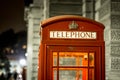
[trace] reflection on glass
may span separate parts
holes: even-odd
[[[88,53],[74,52],[60,52],[59,55],[59,66],[88,66]]]
[[[63,70],[63,68],[59,70],[59,80],[88,80],[87,73],[87,69],[80,68],[74,69],[76,68],[72,69],[74,68],[70,69],[66,69],[64,68]]]
[[[53,69],[53,80],[57,80],[57,69]]]
[[[57,52],[53,52],[53,66],[57,66]]]
[[[76,58],[74,57],[60,57],[59,60],[59,65],[63,66],[68,65],[72,66],[75,65],[76,65]]]
[[[76,77],[75,73],[76,75],[76,71],[74,70],[59,70],[59,80],[75,80],[75,75]]]
[[[90,66],[94,66],[94,53],[89,53],[89,64]]]
[[[89,80],[94,80],[94,69],[89,69]]]

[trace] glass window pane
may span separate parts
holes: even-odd
[[[89,80],[94,80],[94,69],[89,69]]]
[[[80,52],[59,52],[59,66],[88,66],[88,53]]]
[[[75,80],[75,79],[76,74],[75,76],[76,72],[75,70],[60,70],[59,73],[59,80]]]
[[[68,68],[70,69],[64,68],[60,68],[59,71],[59,80],[88,80],[88,76],[87,73],[88,75],[87,71],[89,71],[85,68],[75,68],[77,69],[73,68]]]
[[[57,69],[55,67],[53,70],[53,80],[57,80]]]
[[[74,57],[60,57],[59,60],[59,65],[62,66],[72,66],[76,65],[76,58]]]
[[[57,52],[53,52],[53,66],[57,66]]]
[[[89,53],[89,64],[90,66],[94,66],[94,53]]]

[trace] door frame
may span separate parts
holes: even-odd
[[[85,47],[87,46],[82,46],[78,45],[80,46],[76,45],[56,45],[58,46],[54,45],[46,45],[46,80],[53,80],[52,77],[53,77],[52,70],[52,59],[53,61],[52,57],[52,53],[55,52],[86,52],[91,53],[89,52],[94,52],[95,53],[94,57],[95,55],[95,64],[94,62],[95,67],[94,70],[95,68],[94,75],[95,73],[94,78],[94,80],[98,79],[96,80],[103,80],[101,79],[102,71],[102,66],[101,68],[102,64],[102,60],[101,59],[102,55],[101,57],[102,50],[100,46],[91,46]]]

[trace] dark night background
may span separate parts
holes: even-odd
[[[23,54],[24,56],[26,52],[26,48],[23,48],[23,45],[27,45],[27,29],[24,19],[24,8],[29,6],[30,3],[32,3],[32,0],[3,0],[1,1],[0,2],[0,69],[5,68],[7,70],[9,70],[10,64],[9,65],[9,60],[7,56],[10,55],[15,56],[15,58],[19,58],[16,56],[20,56],[19,57],[21,56],[24,57]],[[4,62],[4,66],[3,64]]]
[[[11,28],[16,32],[18,32],[22,30],[26,30],[26,26],[24,20],[24,8],[25,6],[29,6],[30,3],[32,3],[32,0],[1,0],[0,3],[0,33],[1,33]]]

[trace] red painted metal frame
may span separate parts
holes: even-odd
[[[76,49],[73,51],[76,51],[80,49],[81,46],[84,51],[86,47],[89,47],[86,51],[91,51],[89,49],[96,47],[97,49],[94,50],[100,55],[96,55],[97,58],[100,58],[95,60],[97,68],[96,66],[96,75],[95,80],[105,80],[105,47],[103,35],[104,35],[104,25],[103,25],[100,23],[93,20],[78,16],[70,15],[64,15],[62,16],[53,17],[41,22],[41,31],[40,33],[41,39],[40,43],[41,42],[40,46],[39,57],[38,80],[51,80],[52,75],[51,74],[51,59],[50,55],[51,51],[54,51],[54,49],[58,51],[62,48],[64,52],[65,51],[67,47],[73,47]],[[97,38],[95,39],[52,39],[48,36],[50,36],[50,31],[91,31],[91,32],[93,31],[97,33]],[[68,25],[73,21],[74,21],[79,25],[78,29],[74,30],[70,30],[68,27]],[[53,48],[51,47],[55,47]],[[70,51],[69,49],[68,51]]]

